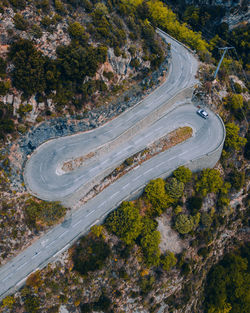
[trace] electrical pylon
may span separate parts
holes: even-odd
[[[234,47],[222,47],[224,48],[219,48],[217,49],[223,50],[224,50],[224,51],[218,65],[214,74],[214,80],[216,77],[218,72],[224,57],[227,51],[227,50],[232,49],[234,49]]]

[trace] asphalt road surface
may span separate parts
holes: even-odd
[[[124,140],[120,141],[116,138],[138,123],[147,116],[184,88],[192,86],[196,83],[195,76],[198,66],[198,62],[191,53],[178,43],[166,36],[166,40],[172,44],[172,52],[173,56],[172,65],[166,82],[137,106],[97,129],[77,135],[52,140],[40,146],[27,163],[25,171],[25,180],[32,193],[43,199],[54,200],[69,200],[73,202],[79,198],[79,191],[83,186],[103,173],[106,169],[111,169],[129,156],[172,130],[182,126],[189,126],[193,128],[193,136],[185,142],[157,155],[120,178],[77,210],[61,224],[56,226],[17,256],[0,268],[0,299],[22,285],[29,274],[37,269],[41,268],[54,259],[73,242],[89,229],[93,225],[97,223],[120,203],[146,184],[150,180],[170,171],[187,162],[214,150],[224,139],[224,128],[218,117],[208,110],[209,118],[206,120],[197,115],[195,107],[190,103],[190,99],[174,108],[170,111],[166,112],[155,121],[135,130]],[[64,161],[96,150],[100,145],[105,148],[108,142],[114,142],[114,147],[109,149],[84,166],[66,174],[59,172]]]

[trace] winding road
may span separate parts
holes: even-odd
[[[191,103],[192,87],[197,83],[195,76],[198,66],[198,61],[186,48],[165,34],[161,32],[161,36],[172,45],[172,60],[167,79],[160,87],[137,105],[106,124],[94,130],[67,137],[52,140],[43,144],[35,151],[27,162],[24,174],[26,185],[31,193],[42,199],[49,200],[61,200],[65,205],[74,206],[83,195],[125,159],[176,128],[183,126],[190,126],[193,130],[193,136],[186,141],[148,160],[113,183],[96,196],[76,210],[61,224],[56,226],[17,256],[0,268],[0,299],[21,286],[30,273],[56,259],[59,254],[67,248],[93,225],[103,220],[106,215],[124,200],[132,197],[142,189],[150,179],[158,177],[165,177],[180,165],[189,165],[191,169],[199,169],[213,166],[218,160],[225,137],[225,131],[223,123],[219,117],[209,110],[209,118],[206,120],[197,115],[195,106]],[[62,164],[67,160],[88,154],[92,151],[95,156],[87,161],[85,165],[67,173],[62,173]]]

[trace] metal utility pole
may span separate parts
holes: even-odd
[[[224,51],[218,65],[216,70],[214,74],[214,80],[216,77],[218,72],[224,57],[227,51],[227,50],[232,49],[234,49],[234,47],[226,47],[222,48],[218,48],[218,49],[223,50],[224,50]]]

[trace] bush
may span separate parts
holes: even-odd
[[[78,271],[80,274],[85,275],[90,271],[100,270],[104,266],[106,259],[110,256],[111,252],[109,245],[101,238],[97,238],[93,239],[94,238],[83,237],[80,241],[74,252],[72,257],[74,265],[74,270]]]
[[[162,212],[164,208],[165,209],[170,206],[170,205],[173,201],[167,196],[165,189],[165,182],[163,179],[159,178],[158,179],[152,180],[148,184],[145,189],[145,194],[147,198],[151,203],[153,207],[151,213],[151,214],[155,216],[159,216]]]
[[[27,223],[30,228],[40,228],[41,224],[50,226],[54,224],[63,217],[66,213],[67,209],[62,206],[59,202],[50,202],[35,200],[31,198],[26,201],[25,211]]]
[[[203,256],[201,257],[206,258],[210,252],[210,249],[207,247],[203,247],[198,250],[198,255]]]
[[[247,140],[244,138],[239,136],[239,127],[233,123],[227,123],[226,126],[226,136],[225,143],[224,145],[227,150],[234,150],[238,151],[239,150],[246,144]]]
[[[41,38],[43,33],[41,27],[35,24],[33,25],[32,26],[30,32],[34,37],[38,39]]]
[[[26,0],[9,0],[10,4],[16,8],[20,9],[21,10],[25,9],[26,5]]]
[[[187,202],[188,208],[191,214],[194,215],[199,212],[202,206],[203,200],[201,197],[195,197],[197,196],[189,198]]]
[[[202,196],[206,196],[207,194],[212,192],[214,193],[218,192],[223,185],[223,180],[220,175],[220,173],[218,170],[212,169],[206,169],[202,171],[200,179],[197,182],[195,187],[197,192],[201,194]]]
[[[176,181],[178,180],[175,178],[171,178],[167,181],[166,186],[166,192],[169,197],[173,199],[177,199],[181,197],[182,197],[184,189],[184,183],[180,181]]]
[[[161,258],[161,263],[164,270],[169,271],[172,267],[176,265],[177,261],[173,252],[167,251],[165,255]]]
[[[112,212],[108,217],[106,221],[107,228],[114,233],[123,241],[128,245],[133,244],[136,238],[140,235],[142,228],[141,216],[138,208],[134,206],[133,202],[123,202],[118,209]]]
[[[194,227],[194,223],[192,217],[184,214],[179,214],[176,218],[175,223],[175,227],[178,232],[182,234],[186,234],[190,232],[193,228]]]
[[[148,232],[142,236],[141,241],[140,239],[140,244],[142,248],[146,263],[149,266],[155,266],[159,265],[160,259],[160,252],[159,248],[160,238],[161,237],[159,231],[155,231],[157,230],[150,232]]]
[[[191,170],[183,166],[180,166],[180,167],[176,169],[173,173],[173,176],[179,181],[184,183],[184,184],[188,182],[192,179],[192,174]]]
[[[209,228],[210,228],[213,220],[212,219],[211,215],[206,212],[202,212],[201,217],[201,222],[204,227]]]
[[[239,190],[245,185],[245,172],[243,171],[239,171],[235,168],[229,175],[230,182],[232,187],[238,191]]]
[[[15,13],[14,19],[13,17],[14,23],[16,28],[23,31],[27,29],[29,24],[28,23],[21,14],[17,13],[16,15]]]
[[[249,312],[250,308],[250,304],[248,296],[249,292],[248,288],[249,278],[248,270],[249,248],[249,244],[246,244],[242,251],[238,251],[225,255],[219,263],[213,266],[208,274],[205,288],[206,294],[205,292],[204,311],[207,312],[228,312],[232,313],[245,312]]]

